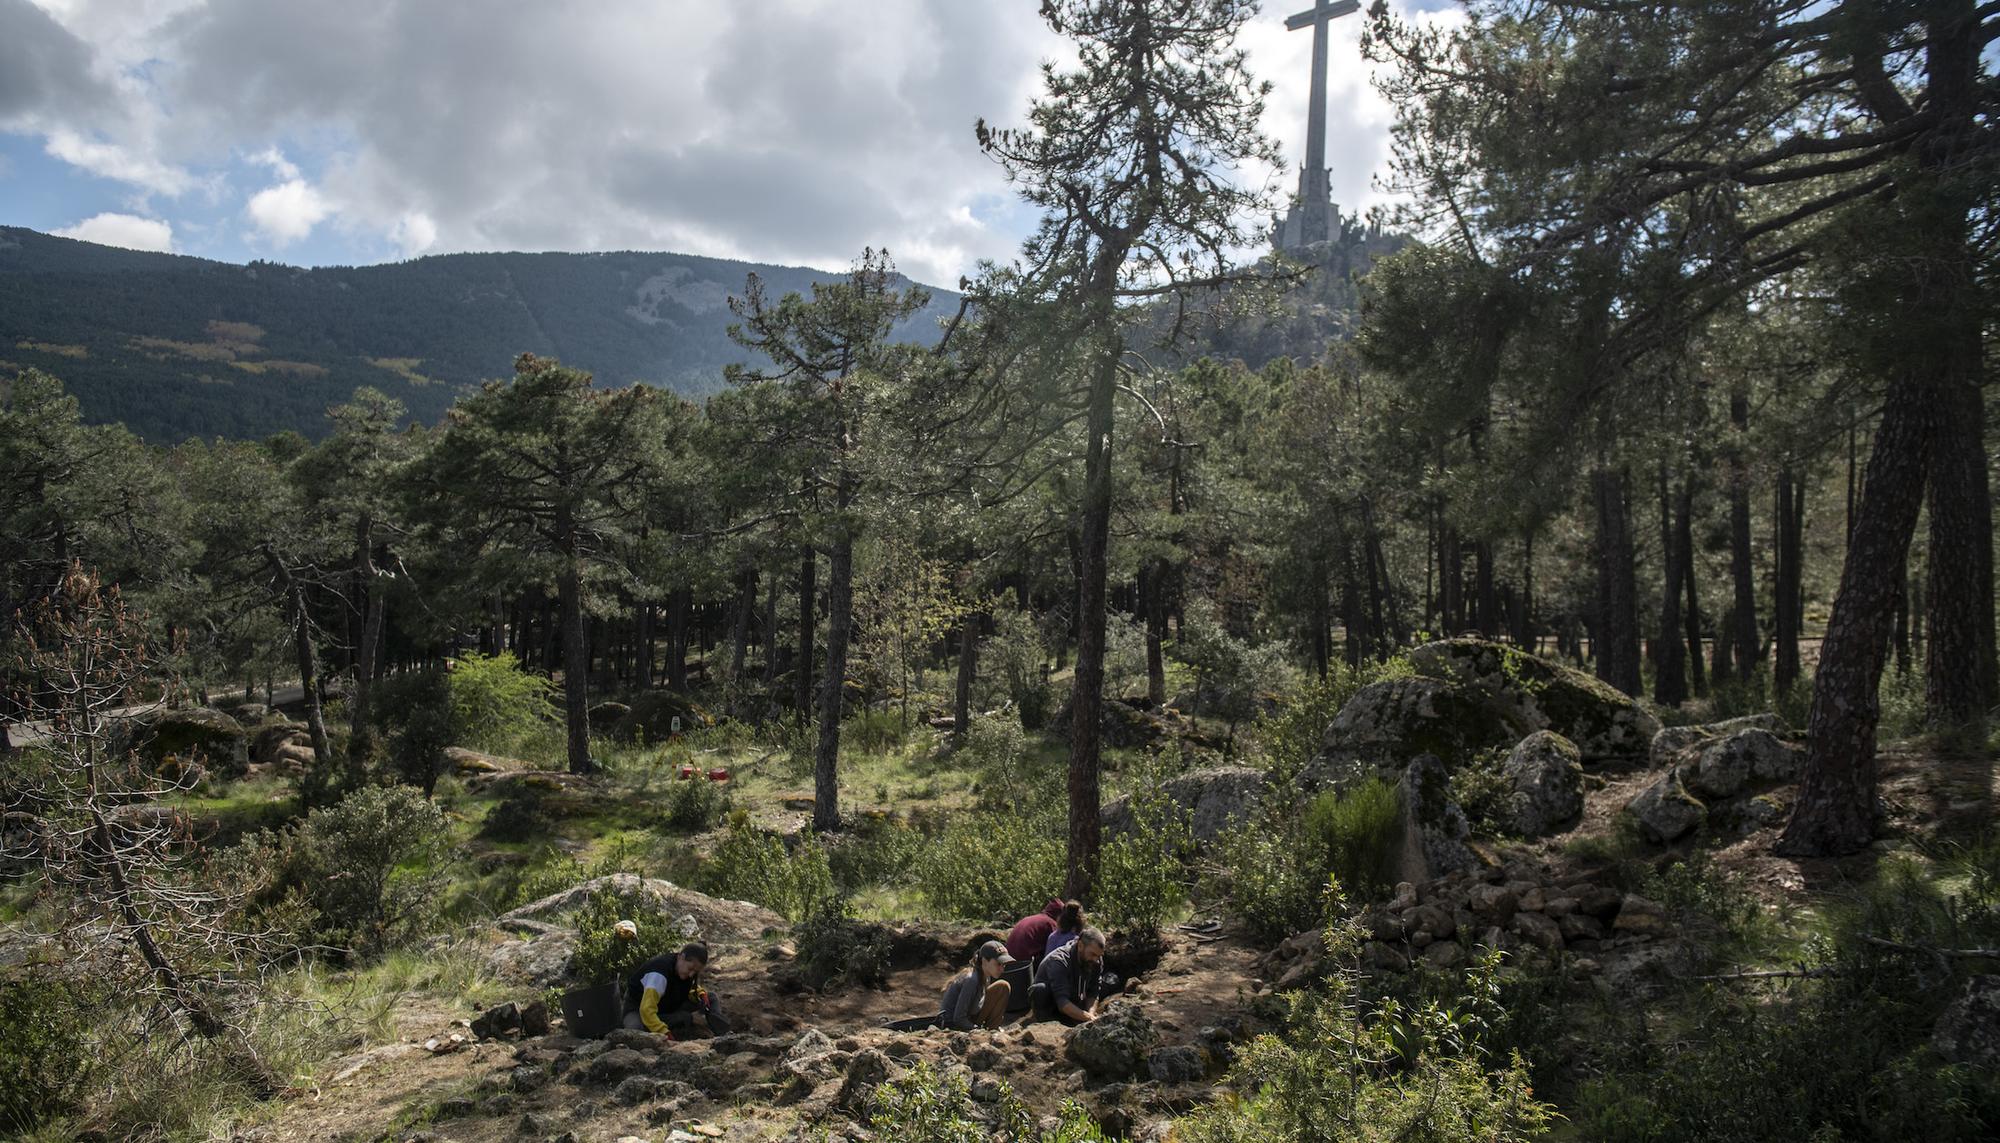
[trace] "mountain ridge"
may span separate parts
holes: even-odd
[[[557,357],[615,387],[645,381],[696,397],[721,387],[723,366],[753,356],[727,339],[728,300],[756,272],[774,297],[840,278],[839,273],[666,252],[513,252],[444,254],[369,266],[295,267],[263,260],[241,265],[176,254],[126,250],[0,225],[0,376],[31,366],[60,376],[91,422],[122,422],[150,442],[172,443],[190,436],[256,438],[291,429],[315,437],[326,430],[325,410],[368,384],[404,401],[416,421],[434,421],[464,387],[509,374],[514,356],[524,351]],[[898,334],[919,341],[955,306],[956,294],[933,289],[931,305],[907,321]]]

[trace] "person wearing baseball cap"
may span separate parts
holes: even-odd
[[[988,940],[979,946],[966,970],[956,975],[944,989],[938,1027],[955,1030],[997,1029],[1004,1019],[1011,990],[1010,983],[1001,978],[1006,966],[1016,960],[1000,940]]]

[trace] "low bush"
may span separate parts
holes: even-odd
[[[1064,883],[1065,853],[1051,822],[1046,826],[1019,812],[1009,813],[968,813],[954,816],[929,844],[916,862],[914,881],[933,911],[943,916],[980,921],[999,914],[1018,917],[1043,905],[1052,887]]]
[[[1180,912],[1188,896],[1188,865],[1194,851],[1189,812],[1164,793],[1156,781],[1142,780],[1130,795],[1134,826],[1102,846],[1093,912],[1096,919],[1114,926],[1156,929]]]
[[[1275,941],[1319,926],[1322,892],[1330,874],[1370,897],[1386,885],[1400,840],[1401,812],[1397,788],[1381,780],[1368,780],[1343,793],[1327,790],[1302,807],[1278,798],[1267,799],[1256,818],[1243,828],[1226,831],[1218,840],[1215,860],[1207,871],[1208,891],[1225,901],[1257,940]]]
[[[746,900],[765,906],[795,922],[805,920],[837,899],[827,848],[809,831],[802,834],[795,845],[788,847],[784,838],[751,826],[746,813],[732,813],[728,831],[702,869],[703,890],[713,895]]]
[[[590,894],[574,918],[578,944],[570,962],[570,976],[576,980],[590,984],[622,979],[647,958],[674,949],[692,938],[652,895],[636,890],[620,890],[606,886]],[[634,922],[638,938],[627,941],[616,936],[615,926],[621,919]]]
[[[1486,750],[1478,753],[1450,774],[1450,795],[1464,811],[1474,833],[1484,836],[1512,836],[1515,832],[1512,784],[1504,772],[1506,750]]]
[[[1260,1036],[1244,1049],[1230,1074],[1231,1095],[1176,1123],[1175,1138],[1190,1143],[1246,1143],[1423,1140],[1433,1143],[1513,1143],[1540,1137],[1554,1117],[1553,1109],[1535,1100],[1523,1062],[1516,1056],[1494,1061],[1483,1040],[1496,1015],[1490,979],[1499,970],[1497,957],[1484,960],[1469,972],[1464,1002],[1406,1006],[1395,1001],[1364,1003],[1347,974],[1336,974],[1323,990],[1292,994],[1283,1030]],[[1325,931],[1327,947],[1338,963],[1352,961],[1362,936],[1350,922],[1334,922]],[[1325,910],[1334,917],[1344,911],[1337,901]]]
[[[889,818],[862,818],[844,834],[828,843],[829,864],[837,891],[843,896],[851,896],[868,888],[897,884],[907,879],[925,845],[925,838],[920,832]]]
[[[918,1061],[902,1075],[875,1088],[866,1123],[877,1137],[908,1143],[983,1143],[994,1138],[1024,1143],[1111,1143],[1086,1110],[1073,1100],[1066,1100],[1052,1122],[1044,1126],[1037,1109],[1030,1108],[1003,1083],[991,1108],[974,1101],[964,1074],[941,1072],[927,1061]]]
[[[0,1039],[0,1133],[12,1138],[73,1112],[85,1075],[94,1059],[88,1035],[97,1022],[74,985],[45,972],[26,972],[0,978],[0,1027],[7,1031]]]
[[[844,901],[828,901],[793,927],[792,937],[796,952],[794,964],[801,982],[814,989],[827,989],[853,984],[882,988],[887,984],[891,953],[889,934],[880,926],[856,921],[847,914]]]
[[[547,810],[541,789],[513,783],[500,800],[490,808],[481,823],[479,837],[500,842],[523,842],[547,837],[553,830],[554,822]]]
[[[699,776],[692,779],[676,781],[665,798],[665,824],[668,828],[685,832],[698,832],[715,826],[728,812],[733,798],[725,784],[708,781]]]
[[[909,727],[898,710],[881,710],[863,709],[851,715],[842,723],[842,743],[844,747],[863,754],[881,754],[901,746],[905,741]]]

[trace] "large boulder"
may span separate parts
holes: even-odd
[[[1429,755],[1454,768],[1482,751],[1508,748],[1536,728],[1467,687],[1435,677],[1403,677],[1365,685],[1343,706],[1330,725],[1320,753],[1306,766],[1299,780],[1309,789],[1337,783],[1367,768],[1392,775],[1420,755]]]
[[[1969,979],[1963,992],[1948,1005],[1934,1026],[1932,1042],[1939,1054],[1948,1060],[1990,1072],[2000,1068],[2000,975],[1979,975]]]
[[[1208,845],[1233,824],[1245,823],[1256,811],[1267,789],[1267,777],[1263,771],[1244,767],[1222,767],[1197,771],[1171,778],[1162,785],[1162,792],[1189,813],[1191,834],[1198,844]],[[1107,837],[1132,829],[1134,821],[1129,797],[1119,797],[1102,810],[1102,828]]]
[[[258,765],[269,766],[279,763],[287,746],[303,746],[310,752],[310,734],[306,723],[285,720],[270,723],[258,729],[249,745],[250,761]]]
[[[785,919],[757,904],[711,897],[663,880],[622,873],[595,878],[528,904],[496,918],[484,931],[490,943],[485,959],[497,975],[549,989],[569,983],[569,963],[576,946],[576,932],[568,920],[596,891],[605,890],[637,893],[651,899],[662,914],[681,920],[684,927],[706,942],[753,941],[769,931],[784,929]]]
[[[1765,729],[1742,729],[1725,737],[1708,740],[1688,750],[1680,766],[1687,785],[1696,794],[1705,798],[1731,798],[1754,785],[1796,780],[1803,766],[1803,748],[1786,742]]]
[[[159,711],[145,716],[134,730],[133,745],[139,756],[157,769],[171,764],[182,769],[198,765],[219,776],[240,777],[249,765],[249,737],[240,722],[223,712],[207,708]]]
[[[1172,735],[1174,729],[1164,716],[1125,700],[1108,699],[1100,704],[1100,735],[1102,745],[1119,748],[1140,748],[1153,745]],[[1048,725],[1067,739],[1073,725],[1072,705],[1067,698],[1050,717]]]
[[[1460,638],[1434,642],[1414,648],[1408,656],[1420,675],[1454,682],[1481,695],[1529,730],[1551,729],[1576,744],[1584,764],[1642,758],[1662,725],[1643,704],[1597,678],[1508,646],[1476,638]]]
[[[1655,734],[1649,748],[1649,765],[1658,770],[1674,763],[1687,748],[1712,739],[1723,738],[1743,730],[1764,730],[1780,737],[1790,732],[1781,718],[1772,713],[1759,713],[1708,724],[1666,727]]]
[[[1503,772],[1512,789],[1511,804],[1514,829],[1525,837],[1542,836],[1575,821],[1584,809],[1581,788],[1582,767],[1579,749],[1565,737],[1543,729],[1517,743],[1504,764]]]
[[[1130,1003],[1118,1005],[1091,1022],[1077,1026],[1070,1031],[1066,1048],[1068,1057],[1094,1075],[1110,1080],[1130,1080],[1143,1078],[1148,1074],[1149,1054],[1159,1041],[1159,1036],[1150,1020],[1138,1006]]]
[[[664,690],[654,690],[637,697],[624,714],[602,729],[608,736],[619,741],[652,743],[665,741],[674,733],[677,718],[680,733],[714,725],[715,718],[707,709],[685,694]]]
[[[1685,836],[1702,823],[1706,815],[1706,806],[1686,789],[1679,768],[1670,770],[1629,802],[1626,808],[1646,840],[1659,844],[1666,844]]]

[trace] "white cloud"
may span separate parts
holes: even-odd
[[[412,212],[403,216],[390,231],[390,241],[396,245],[404,257],[413,257],[433,247],[438,241],[438,229],[436,223],[424,212]]]
[[[260,236],[274,247],[281,249],[307,237],[316,225],[331,213],[331,209],[322,195],[302,179],[295,178],[259,191],[248,202],[246,211]]]
[[[51,232],[58,236],[106,245],[146,251],[171,252],[174,248],[172,227],[168,222],[120,213],[107,212],[98,214],[71,227],[56,229]]]
[[[283,181],[297,181],[301,175],[299,168],[285,157],[282,151],[273,145],[249,157],[250,162],[270,167],[276,177]]]
[[[188,171],[121,144],[86,139],[72,130],[58,129],[48,135],[44,150],[51,156],[100,176],[133,185],[149,192],[177,196],[195,184]]]

